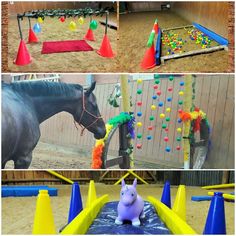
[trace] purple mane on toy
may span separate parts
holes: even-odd
[[[123,220],[127,220],[131,221],[133,226],[139,226],[140,224],[140,218],[144,218],[145,217],[143,212],[144,206],[144,202],[142,198],[138,195],[136,189],[137,183],[137,179],[134,180],[133,185],[126,185],[124,179],[122,181],[122,186],[120,194],[120,200],[118,204],[117,210],[118,212],[118,216],[115,221],[115,223],[119,225],[123,224]]]

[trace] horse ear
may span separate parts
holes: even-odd
[[[126,180],[122,179],[122,186],[123,188],[126,184],[125,185],[125,181]]]
[[[94,82],[92,82],[91,86],[87,89],[86,90],[85,95],[89,96],[93,91],[95,88],[96,84],[95,80]]]
[[[136,189],[137,183],[137,179],[135,178],[133,182],[133,187],[135,187]]]

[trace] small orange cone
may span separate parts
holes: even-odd
[[[155,22],[153,28],[153,29],[155,32],[155,34],[158,34],[158,28],[159,30],[158,24],[159,23]]]
[[[85,36],[84,37],[85,40],[94,41],[95,41],[94,35],[92,29],[89,28]]]
[[[141,68],[146,70],[147,69],[148,69],[152,68],[156,66],[155,57],[155,55],[154,42],[151,47],[146,50],[144,57],[141,63]]]
[[[115,56],[115,55],[112,50],[109,39],[107,35],[108,34],[105,34],[100,48],[97,52],[99,55],[104,57],[111,58]]]
[[[27,65],[27,64],[31,63],[32,60],[25,43],[23,39],[20,42],[17,55],[16,59],[14,60],[14,64],[21,66]]]
[[[37,43],[38,41],[38,39],[33,30],[30,28],[29,30],[28,43]]]

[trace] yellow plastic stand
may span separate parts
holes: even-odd
[[[224,193],[223,195],[224,199],[231,200],[235,200],[235,196],[231,194],[226,194]],[[209,197],[210,196],[214,196],[214,192],[208,192]]]
[[[86,205],[86,208],[91,206],[93,202],[97,199],[96,193],[95,184],[93,180],[90,180],[88,194]]]
[[[173,210],[182,220],[186,221],[186,195],[185,186],[183,185],[179,185],[175,200],[174,204],[172,210],[173,208]]]
[[[48,190],[39,190],[39,193],[37,198],[35,215],[34,220],[33,230],[32,234],[56,234],[56,231],[54,223],[53,214],[50,202],[50,198],[48,194]]]

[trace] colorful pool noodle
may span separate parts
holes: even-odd
[[[123,124],[128,122],[133,119],[133,116],[127,113],[123,112],[123,113],[110,119],[106,125],[106,134],[104,138],[102,139],[96,140],[95,146],[92,151],[92,169],[100,169],[102,166],[102,156],[105,145],[105,141],[106,141],[109,135],[113,128],[118,126],[119,124]],[[133,130],[129,130],[132,138],[132,134]]]

